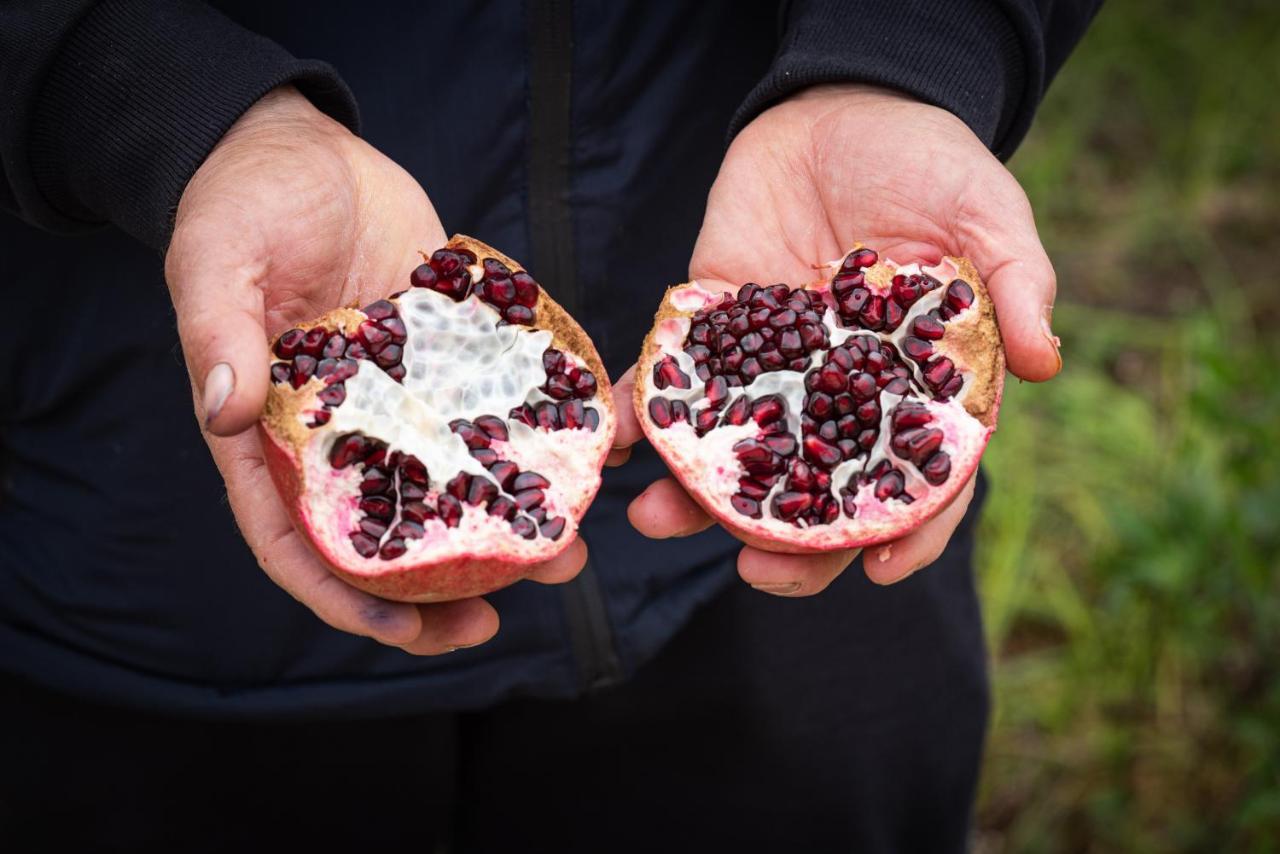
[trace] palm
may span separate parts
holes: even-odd
[[[904,100],[868,106],[849,101],[815,113],[800,100],[778,106],[746,129],[729,151],[711,195],[707,215],[691,265],[691,276],[734,283],[757,279],[799,284],[815,278],[814,265],[841,257],[858,240],[898,260],[935,259],[943,252],[960,253],[966,240],[953,230],[973,168],[965,166],[975,148],[986,158],[986,150],[953,116]],[[903,145],[896,131],[901,123],[928,145]]]
[[[341,305],[362,305],[408,286],[408,273],[420,262],[418,251],[443,245],[445,233],[423,189],[397,165],[316,111],[296,93],[266,98],[226,135],[184,191],[166,267],[184,349],[197,393],[196,412],[207,424],[206,440],[226,484],[229,502],[247,542],[270,577],[333,626],[424,654],[483,641],[497,630],[497,615],[479,599],[423,606],[386,602],[354,589],[327,571],[291,522],[269,476],[255,424],[268,392],[268,337]],[[585,560],[585,548],[578,541],[531,576],[541,581],[561,581],[575,574]],[[206,405],[214,365],[231,366],[234,392],[210,413]]]
[[[706,285],[735,288],[743,282],[803,284],[818,278],[814,266],[841,258],[854,242],[866,243],[897,262],[937,261],[942,254],[965,255],[973,260],[989,286],[1005,342],[1009,369],[1026,379],[1048,379],[1060,364],[1044,317],[1054,293],[1054,275],[1036,234],[1030,208],[1020,187],[961,121],[951,114],[892,93],[861,86],[815,87],[765,112],[739,134],[727,154],[709,198],[706,216],[690,265],[690,275]],[[743,549],[738,568],[745,579],[764,590],[792,595],[819,592],[849,563],[853,555],[844,551],[810,557],[768,554],[749,547]],[[883,548],[863,566],[877,582],[895,581],[939,556],[972,496],[972,483],[953,504],[917,531]],[[636,526],[653,537],[687,534],[711,522],[672,479],[655,484],[634,502],[629,513]]]

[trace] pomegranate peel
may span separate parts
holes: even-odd
[[[516,262],[480,242],[458,234],[407,277],[407,289],[363,308],[343,307],[283,332],[272,341],[271,388],[259,425],[270,475],[297,528],[338,577],[384,598],[419,602],[442,601],[483,594],[515,582],[568,547],[599,486],[603,464],[617,428],[611,389],[605,369],[588,335]]]
[[[747,544],[769,551],[801,554],[863,547],[900,538],[940,512],[964,488],[994,430],[1003,388],[1004,353],[991,299],[973,264],[965,258],[945,257],[936,266],[897,265],[858,243],[843,259],[816,267],[824,278],[801,286],[745,284],[734,293],[689,282],[667,289],[637,365],[634,405],[643,431],[684,487],[710,515]]]

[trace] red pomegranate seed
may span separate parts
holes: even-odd
[[[846,258],[842,267],[853,270],[864,269],[875,265],[878,260],[878,255],[874,250],[867,248],[863,248],[852,251]]]
[[[757,399],[752,406],[752,416],[757,423],[763,425],[777,420],[785,415],[785,401],[778,395],[769,395]]]
[[[762,440],[765,446],[775,453],[784,457],[788,457],[794,454],[797,449],[797,443],[795,437],[788,433],[781,433],[765,437]]]
[[[389,560],[397,558],[405,554],[408,549],[404,540],[400,538],[393,538],[386,541],[382,546],[379,552],[381,558],[385,560]]]
[[[355,550],[359,555],[366,558],[370,558],[378,553],[378,539],[361,531],[357,531],[350,535],[350,539]]]
[[[500,486],[504,490],[510,491],[514,480],[520,473],[517,465],[511,461],[501,460],[489,467],[490,474]]]
[[[376,540],[380,540],[387,530],[389,526],[388,521],[367,517],[360,520],[358,524],[359,530]]]
[[[957,313],[969,307],[974,302],[974,294],[970,286],[964,280],[956,279],[951,282],[944,294],[944,303],[948,308]]]
[[[332,467],[336,469],[342,469],[356,462],[363,461],[369,454],[372,449],[372,445],[366,437],[360,434],[352,433],[338,438],[330,449],[329,458]]]
[[[595,377],[590,371],[583,369],[574,381],[574,393],[577,398],[584,400],[594,397],[598,389],[598,385]]]
[[[277,362],[272,364],[271,369],[271,374],[272,382],[277,384],[283,382],[288,381],[292,375],[292,368],[287,362]]]
[[[937,429],[922,429],[905,444],[908,456],[917,466],[921,466],[926,460],[930,459],[941,446],[944,437],[942,431]]]
[[[539,528],[543,536],[556,541],[561,535],[565,527],[565,520],[559,516],[548,520],[540,524]]]
[[[360,510],[370,516],[382,519],[390,519],[394,513],[394,506],[390,500],[381,496],[368,496],[363,498],[357,503]]]
[[[413,270],[410,276],[410,282],[411,286],[435,289],[438,277],[436,273],[429,264],[423,263]]]
[[[497,498],[499,491],[496,484],[484,477],[472,477],[466,497],[467,504],[480,505]]]
[[[828,363],[818,370],[817,388],[829,393],[834,394],[844,391],[849,380],[846,374],[834,363]]]
[[[924,368],[923,375],[925,380],[931,387],[939,388],[945,385],[952,375],[954,366],[950,359],[943,357],[931,362]]]
[[[963,385],[963,375],[956,372],[939,391],[939,396],[943,398],[948,398],[953,396],[959,392]]]
[[[391,536],[396,538],[409,539],[420,539],[426,534],[423,525],[419,522],[407,519],[404,519],[395,526],[391,531]]]
[[[390,473],[379,467],[368,467],[359,486],[361,493],[367,495],[385,493],[391,485]]]
[[[849,378],[849,389],[855,399],[859,401],[864,401],[870,399],[876,394],[878,387],[876,379],[871,373],[861,372]]]
[[[516,494],[515,501],[519,508],[526,511],[533,508],[541,505],[545,499],[545,493],[540,489],[529,489]]]
[[[878,424],[882,413],[878,401],[873,398],[859,405],[855,412],[856,419],[866,425],[873,425]]]
[[[406,456],[400,464],[399,469],[402,480],[424,487],[428,485],[428,475],[424,464],[414,456]]]
[[[903,320],[905,316],[905,312],[900,304],[891,299],[886,301],[885,306],[885,313],[884,328],[887,332],[896,330]]]
[[[397,316],[388,318],[380,322],[379,325],[382,329],[390,334],[392,343],[402,345],[407,341],[407,329],[402,319]]]
[[[758,501],[741,494],[734,494],[730,499],[730,503],[734,510],[743,515],[752,518],[761,518],[762,514],[760,506]]]
[[[533,323],[535,317],[532,308],[518,304],[512,304],[503,311],[503,317],[507,322],[517,325],[528,325]]]
[[[297,328],[292,328],[281,334],[274,348],[275,355],[283,359],[291,359],[299,352],[306,333]]]
[[[882,502],[897,496],[902,492],[905,486],[905,480],[900,471],[892,470],[879,477],[874,488],[874,496]]]
[[[933,353],[933,346],[926,340],[916,337],[908,336],[902,340],[902,347],[904,352],[913,359],[917,361],[926,361]]]
[[[509,521],[514,519],[519,508],[514,500],[505,496],[501,496],[491,501],[488,510],[489,515],[499,517]]]
[[[667,398],[656,396],[649,401],[648,408],[649,414],[654,423],[660,428],[667,428],[673,423],[673,419],[671,409],[670,402]]]
[[[832,467],[838,464],[842,458],[839,448],[819,435],[815,434],[805,437],[803,443],[806,457],[811,461],[828,467]]]
[[[512,280],[515,287],[515,303],[530,308],[535,307],[539,293],[539,287],[535,280],[526,272],[521,271],[514,274]]]
[[[324,358],[336,359],[344,355],[347,344],[347,339],[340,334],[335,333],[327,339],[321,354]]]
[[[301,388],[310,378],[313,374],[318,363],[314,357],[307,355],[298,355],[294,361],[291,382],[292,387],[296,389]]]
[[[328,330],[320,327],[316,327],[306,332],[299,348],[300,352],[312,357],[319,357],[329,336]]]
[[[670,356],[666,356],[661,361],[654,365],[654,384],[660,390],[673,386],[680,389],[691,389],[691,381],[688,375],[681,371],[675,359]]]
[[[922,474],[927,482],[935,486],[940,485],[948,479],[951,465],[949,456],[945,452],[939,451],[929,458],[921,469]]]
[[[785,520],[792,520],[801,513],[809,509],[812,504],[813,496],[806,492],[783,492],[775,496],[773,503],[773,512],[779,517]]]
[[[837,307],[842,316],[849,318],[859,315],[871,296],[870,290],[859,286],[837,300]]]
[[[462,505],[458,498],[450,494],[441,494],[438,501],[438,511],[441,519],[448,527],[453,528],[459,525],[463,510]]]
[[[511,522],[512,532],[523,538],[531,540],[536,538],[537,534],[537,527],[535,522],[527,516],[519,516]]]
[[[737,426],[745,423],[750,416],[751,410],[751,403],[748,397],[744,394],[737,397],[729,406],[725,411],[723,422],[724,424]]]
[[[512,483],[512,491],[519,492],[531,489],[547,489],[551,485],[549,480],[537,472],[528,471],[519,474]]]
[[[500,441],[506,441],[510,438],[506,423],[501,419],[493,415],[480,415],[473,421],[474,425],[488,435],[490,439]]]
[[[534,409],[534,414],[538,427],[550,430],[557,430],[561,428],[561,424],[558,407],[552,403],[544,401],[536,405]]]
[[[430,519],[436,518],[437,513],[421,501],[409,501],[401,504],[401,515],[403,519],[421,524]]]

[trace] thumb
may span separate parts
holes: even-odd
[[[1062,363],[1058,340],[1051,330],[1052,309],[1056,292],[1056,274],[1038,236],[1030,203],[1015,179],[1002,166],[998,166],[999,174],[983,186],[981,207],[963,208],[965,220],[957,224],[961,252],[973,261],[990,292],[1004,344],[1009,371],[1022,379],[1036,382],[1050,379],[1060,371]]]
[[[227,245],[201,241],[199,248],[176,236],[166,259],[166,273],[177,316],[179,334],[195,394],[197,413],[210,433],[227,437],[241,432],[256,423],[267,398],[269,351],[263,323],[264,311],[263,293],[257,285],[265,271],[259,264],[231,261],[213,250],[215,246],[225,253]]]

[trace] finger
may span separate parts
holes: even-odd
[[[674,478],[663,478],[653,483],[629,505],[627,513],[632,526],[644,536],[655,539],[687,536],[704,530],[712,525],[714,521],[688,494]]]
[[[634,404],[635,374],[636,368],[633,364],[613,385],[613,392],[618,425],[614,441],[614,449],[628,448],[644,438],[643,431],[635,412]]]
[[[739,555],[738,570],[741,577],[755,589],[775,595],[786,596],[808,596],[823,591],[857,556],[857,550],[844,550],[813,555],[777,554],[746,546]]]
[[[606,455],[605,465],[609,467],[617,467],[622,465],[629,460],[631,453],[630,448],[614,448]]]
[[[473,598],[453,602],[437,603],[417,606],[421,619],[421,633],[411,641],[400,645],[405,651],[415,655],[435,655],[481,644],[489,640],[498,632],[499,618],[494,608],[483,599]]]
[[[961,251],[975,263],[991,294],[1004,343],[1009,370],[1026,381],[1041,381],[1052,378],[1061,368],[1058,339],[1051,330],[1051,314],[1056,292],[1056,274],[1038,236],[1032,210],[1024,192],[1013,177],[1000,166],[999,171],[983,184],[975,204],[962,206],[962,218],[955,226],[961,238]]]
[[[588,554],[587,546],[580,537],[576,539],[560,554],[541,564],[527,577],[531,580],[546,584],[557,584],[566,582],[575,578],[585,565]]]
[[[263,322],[263,295],[258,285],[264,272],[257,263],[242,260],[253,256],[230,247],[234,240],[222,241],[216,233],[192,237],[177,234],[166,258],[166,275],[173,299],[183,350],[199,404],[197,409],[207,428],[216,435],[231,436],[250,427],[258,418],[267,398],[269,353]]]
[[[863,559],[864,570],[869,579],[877,584],[886,585],[900,581],[933,562],[941,555],[968,508],[974,495],[975,478],[971,477],[967,484],[952,502],[938,515],[900,540],[868,548]]]
[[[350,586],[329,571],[294,528],[285,508],[278,497],[263,460],[260,439],[256,433],[245,433],[232,438],[210,438],[210,447],[226,482],[229,502],[245,539],[267,575],[330,626],[349,633],[373,638],[385,644],[402,645],[419,637],[423,629],[420,614],[416,606],[382,599]]]

